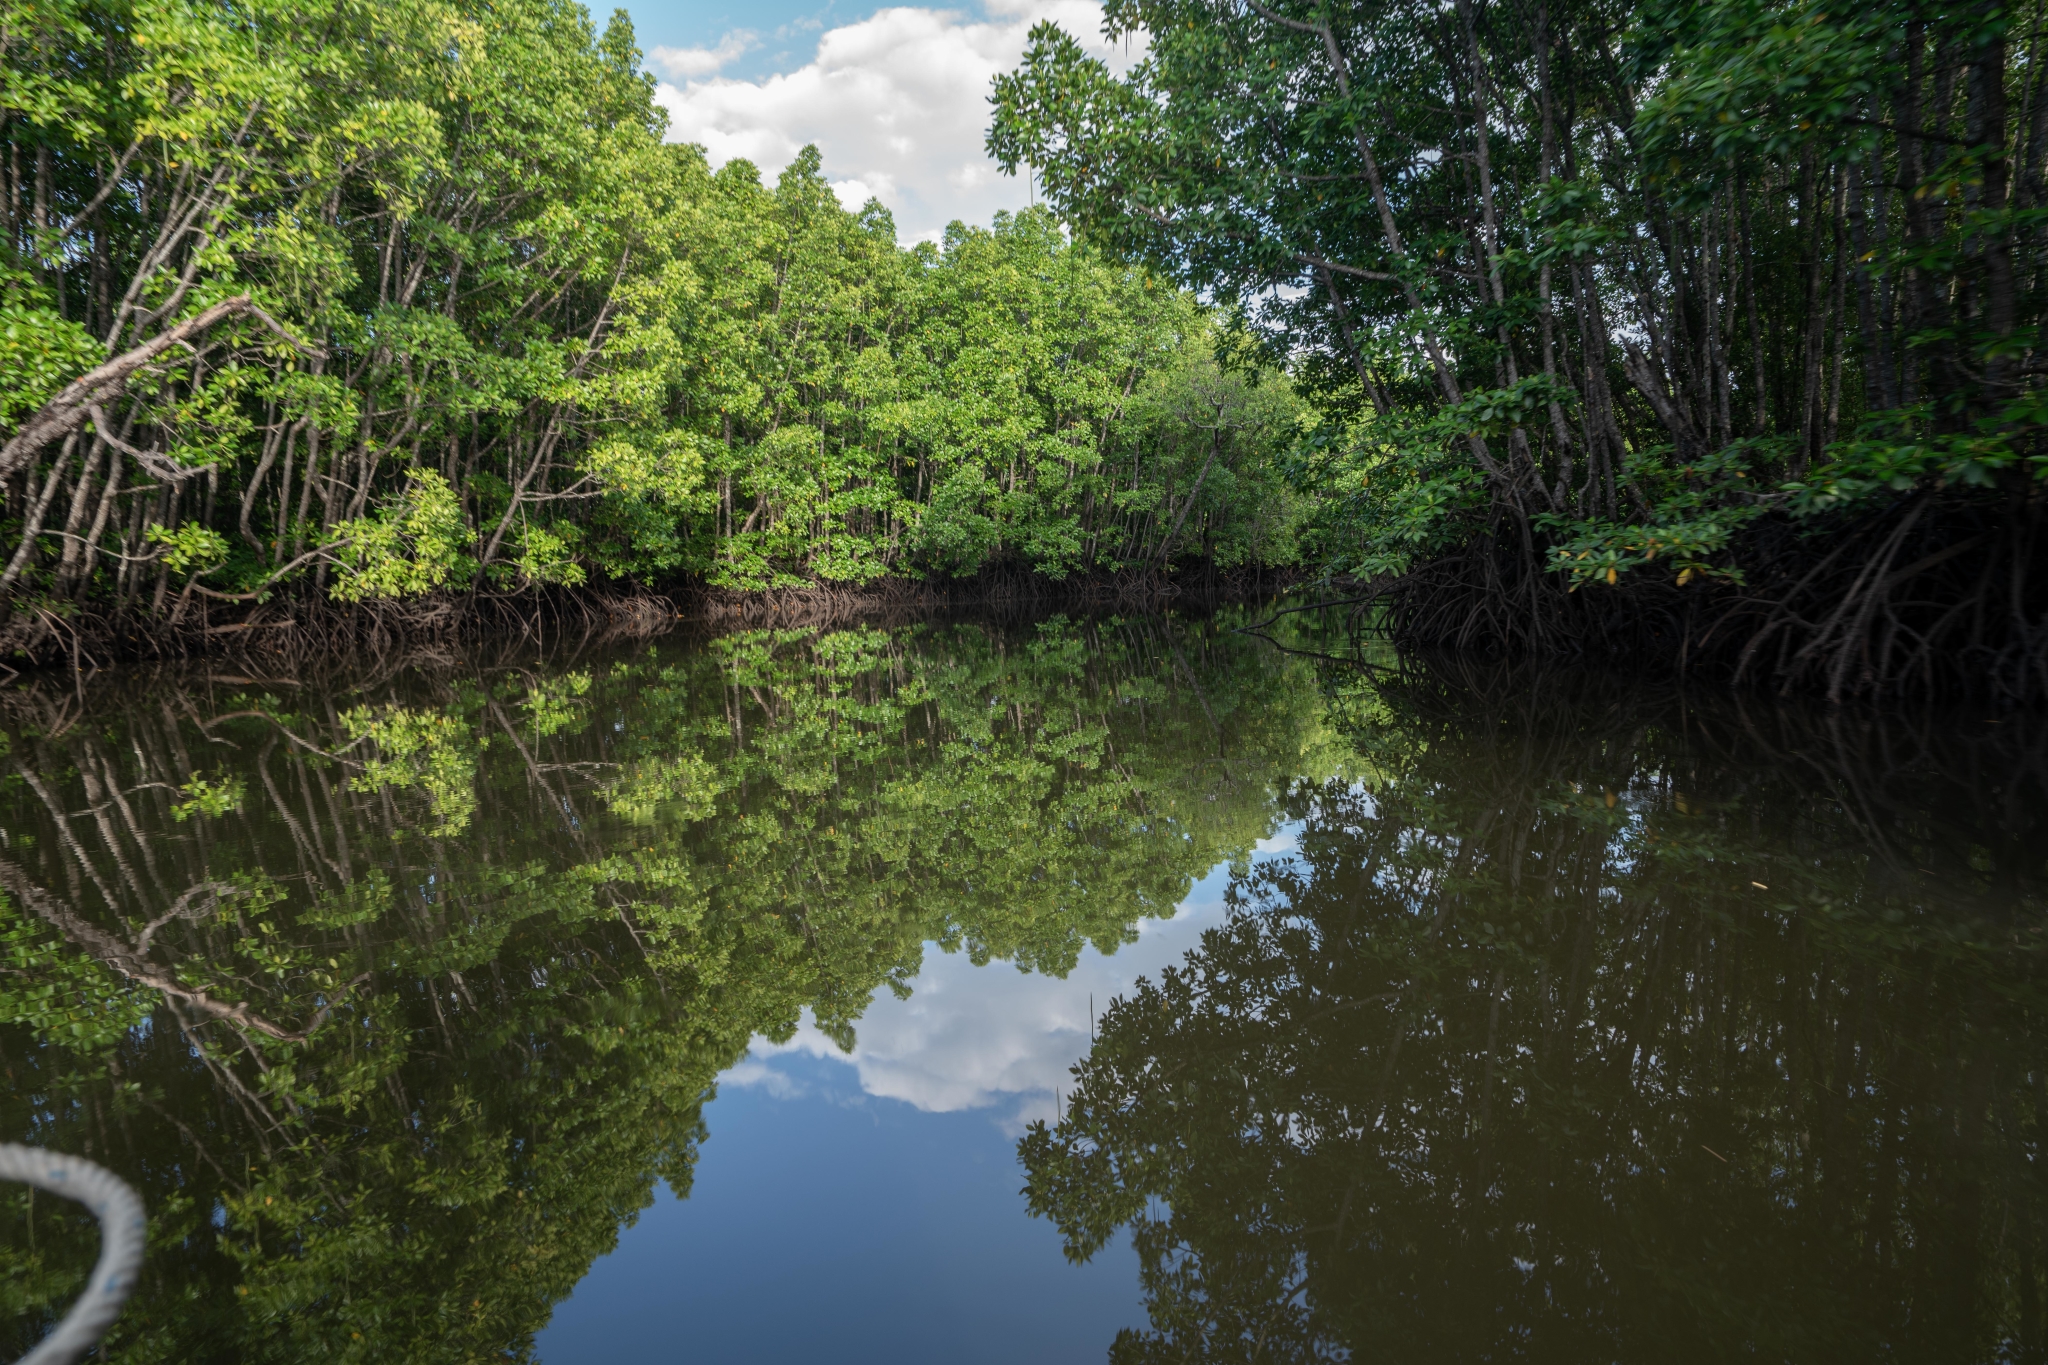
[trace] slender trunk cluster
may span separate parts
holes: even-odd
[[[1292,362],[1333,429],[1317,443],[1321,524],[1332,569],[1396,579],[1394,621],[1415,638],[1519,648],[1650,652],[1833,694],[1967,682],[2022,696],[2048,692],[2048,582],[2042,542],[2040,360],[2048,259],[2042,28],[2038,2],[1937,11],[1900,3],[1845,14],[1789,5],[1462,1],[1446,6],[1128,0],[1110,8],[1110,29],[1149,34],[1148,61],[1121,78],[1055,27],[1040,25],[1018,71],[999,79],[990,149],[1007,166],[1029,166],[1084,233],[1242,304],[1246,323]]]

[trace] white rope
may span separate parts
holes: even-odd
[[[137,1279],[145,1246],[146,1216],[142,1201],[132,1188],[104,1167],[80,1158],[15,1144],[0,1143],[0,1179],[19,1181],[82,1203],[98,1217],[102,1234],[102,1252],[84,1292],[55,1330],[16,1365],[72,1365],[93,1348],[118,1316]]]

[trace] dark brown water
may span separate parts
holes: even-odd
[[[153,1214],[149,1270],[107,1353],[128,1361],[513,1360],[650,1202],[731,1193],[692,1184],[722,1125],[716,1083],[760,1040],[813,1032],[854,1049],[870,1011],[925,988],[936,955],[1049,982],[1132,945],[1216,868],[1227,902],[1180,964],[1095,1005],[1094,1044],[1008,1167],[1022,1194],[975,1217],[1045,1230],[1132,1282],[1129,1324],[1081,1353],[1120,1360],[2031,1360],[2048,1344],[2048,1198],[2037,1156],[2048,1043],[2048,734],[2038,717],[1880,716],[1648,688],[1581,672],[1530,677],[1382,659],[1370,669],[1280,650],[1215,618],[757,633],[620,651],[445,660],[292,678],[207,669],[19,682],[0,696],[0,1063],[7,1070],[0,1136],[94,1156],[137,1185]],[[78,1290],[97,1243],[80,1217],[0,1192],[0,1352],[25,1350]],[[914,1339],[846,1325],[835,1359],[1012,1360],[991,1314],[962,1313]],[[776,1334],[703,1319],[670,1334],[669,1359],[790,1359]],[[545,1337],[547,1353],[597,1359],[603,1325]],[[1034,1312],[1057,1317],[1064,1304],[1033,1279]],[[820,1236],[860,1238],[819,1204]]]

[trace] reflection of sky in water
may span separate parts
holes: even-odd
[[[1097,1009],[1195,947],[1203,929],[1220,921],[1227,869],[1218,867],[1195,886],[1171,920],[1142,922],[1138,940],[1107,956],[1085,949],[1074,972],[1059,980],[998,963],[982,968],[930,946],[908,1001],[880,990],[858,1025],[856,1051],[844,1055],[809,1022],[782,1047],[758,1039],[748,1058],[721,1076],[689,1201],[677,1202],[664,1190],[556,1312],[535,1345],[544,1365],[631,1361],[1027,1362],[1101,1360],[1119,1327],[1143,1325],[1135,1261],[1122,1238],[1082,1268],[1065,1263],[1054,1228],[1025,1214],[1013,1140],[1031,1118],[1049,1118],[1088,1042],[1090,993]],[[1291,831],[1258,846],[1265,857],[1292,851]]]

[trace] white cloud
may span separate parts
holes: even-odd
[[[721,1083],[745,1087],[759,1087],[778,1099],[798,1098],[807,1093],[807,1088],[800,1081],[750,1055],[721,1075]]]
[[[831,182],[831,187],[842,206],[849,212],[856,212],[871,198],[882,197],[884,193],[893,193],[894,189],[892,178],[885,175],[871,175],[868,180],[853,179]]]
[[[955,10],[896,7],[823,33],[811,62],[793,71],[750,81],[715,75],[755,40],[751,33],[730,34],[714,49],[657,49],[652,61],[672,78],[659,86],[657,97],[671,115],[671,139],[703,143],[715,167],[737,156],[753,161],[771,180],[806,143],[816,143],[842,201],[861,191],[872,193],[893,211],[903,240],[936,238],[951,219],[985,224],[997,209],[1023,207],[1031,194],[1024,179],[1003,176],[983,151],[992,79],[1018,64],[1031,25],[1048,18],[1120,67],[1142,52],[1100,44],[1101,8],[1094,0],[986,0],[987,19],[974,22]]]
[[[1054,1119],[1058,1096],[1073,1084],[1069,1069],[1089,1048],[1091,998],[1098,1015],[1117,995],[1127,995],[1141,976],[1153,977],[1198,945],[1202,931],[1222,921],[1228,868],[1218,868],[1196,886],[1171,919],[1141,922],[1139,940],[1106,957],[1088,948],[1065,979],[1022,973],[1002,962],[976,969],[963,953],[946,954],[930,948],[907,1001],[880,990],[857,1025],[854,1053],[842,1053],[806,1013],[795,1036],[781,1046],[757,1038],[747,1058],[721,1076],[721,1084],[760,1087],[781,1099],[796,1093],[797,1082],[775,1066],[776,1057],[793,1052],[841,1061],[855,1068],[863,1092],[936,1113],[1005,1106],[998,1121],[1014,1135],[1033,1119]],[[1262,844],[1258,858],[1283,855],[1294,843],[1290,831]]]
[[[688,81],[712,75],[760,44],[754,31],[741,29],[727,33],[715,48],[680,48],[657,46],[648,55],[648,61],[657,71],[673,80]]]

